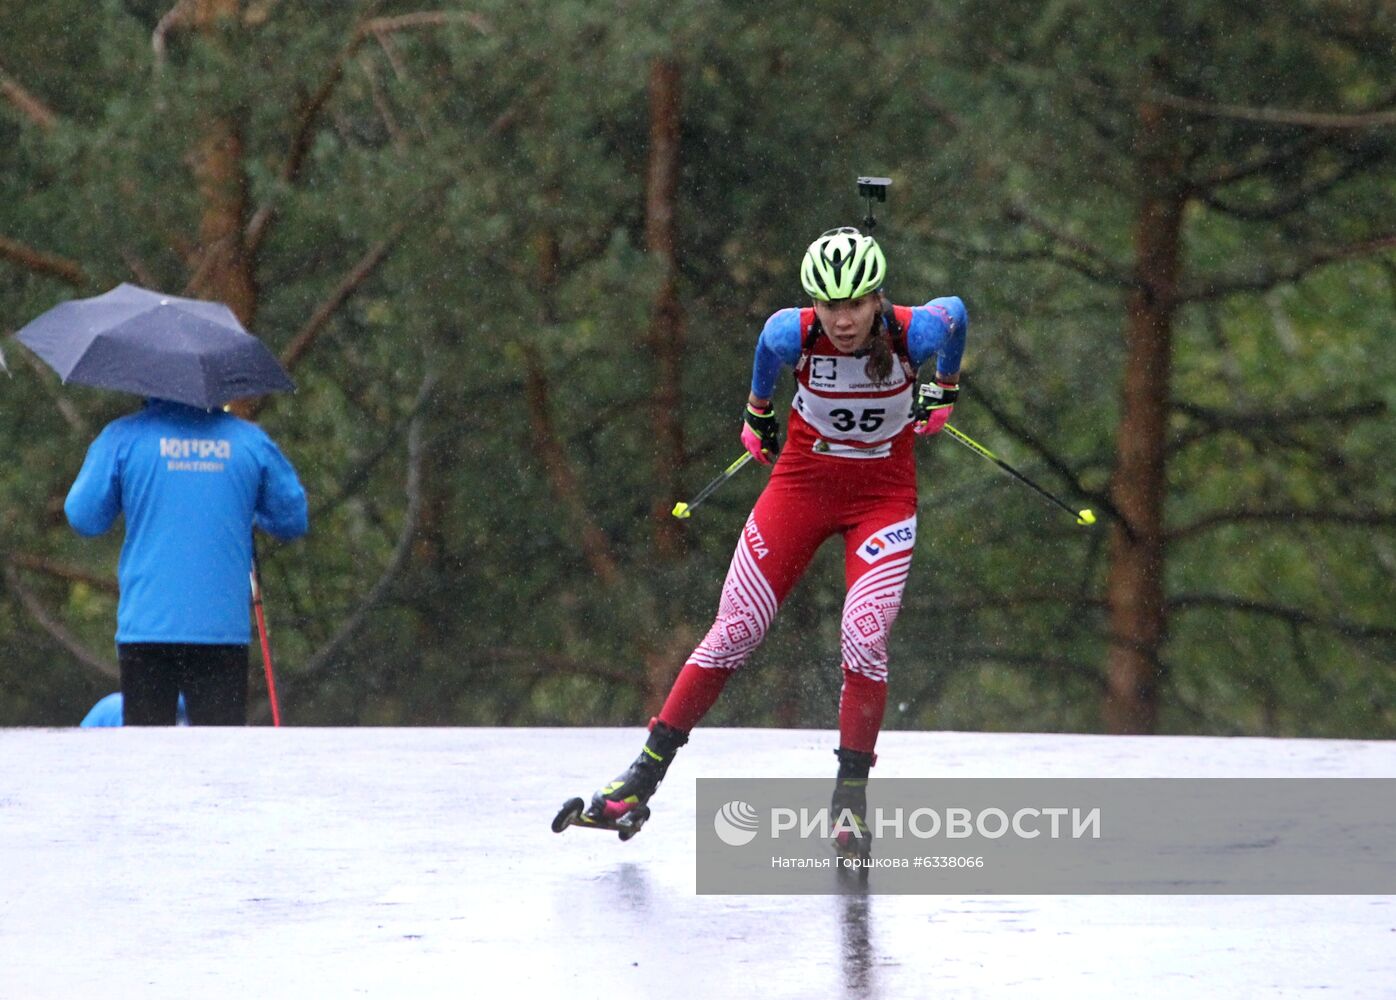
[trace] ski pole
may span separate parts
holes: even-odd
[[[749,462],[753,457],[750,452],[744,452],[741,456],[731,463],[726,469],[710,482],[689,502],[678,501],[670,513],[676,518],[685,519],[690,517],[693,510],[705,500],[718,488]]]
[[[954,439],[978,454],[994,463],[1001,469],[1029,487],[1046,499],[1071,514],[1079,525],[1093,525],[1096,521],[1096,517],[1088,507],[1077,511],[1012,467],[989,450],[948,423],[943,427]]]
[[[257,557],[256,540],[254,534],[252,553],[252,567],[250,576],[254,611],[259,633],[262,655],[268,690],[269,700],[274,727],[280,727],[280,717],[269,638],[264,612],[260,582],[259,562]]]

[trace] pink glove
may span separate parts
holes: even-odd
[[[948,422],[958,397],[958,385],[937,381],[933,383],[927,383],[921,386],[913,410],[913,432],[920,436],[929,436],[939,433]]]
[[[770,460],[766,458],[762,450],[759,436],[748,426],[744,425],[741,432],[741,442],[749,453],[760,463],[770,465]]]
[[[745,412],[741,440],[748,452],[759,462],[764,465],[770,465],[779,451],[779,427],[772,407],[768,405],[764,410],[756,410],[748,403]]]
[[[925,421],[914,424],[913,429],[914,433],[921,436],[929,436],[939,433],[948,422],[953,410],[953,404],[934,410]]]

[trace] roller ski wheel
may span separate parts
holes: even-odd
[[[587,810],[585,801],[579,797],[567,801],[552,822],[552,832],[561,833],[571,826],[600,830],[617,831],[620,841],[627,841],[640,832],[645,822],[650,818],[651,812],[647,805],[639,805],[616,818],[597,816]]]
[[[551,828],[554,833],[561,833],[570,826],[579,823],[585,806],[584,800],[578,797],[569,800],[565,803],[552,822]]]

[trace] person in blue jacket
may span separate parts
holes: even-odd
[[[119,691],[102,697],[89,711],[79,724],[80,728],[102,728],[121,727],[123,723],[123,696]],[[188,726],[187,710],[182,693],[177,701],[176,724],[182,726]]]
[[[118,515],[125,516],[125,537],[118,566],[119,596],[116,637],[125,725],[174,725],[179,694],[184,693],[191,725],[245,725],[248,690],[252,546],[254,526],[283,541],[299,537],[308,530],[306,495],[290,462],[261,429],[232,415],[161,400],[148,400],[142,411],[113,421],[95,439],[65,501],[65,515],[77,533],[91,537],[108,531]]]

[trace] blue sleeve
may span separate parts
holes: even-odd
[[[948,296],[934,299],[922,306],[913,308],[911,321],[907,334],[907,349],[912,363],[918,367],[933,355],[937,357],[936,367],[939,374],[956,375],[960,369],[968,328],[968,315],[964,304],[958,296]]]
[[[119,436],[109,424],[98,436],[89,448],[82,466],[65,499],[64,513],[73,529],[83,536],[96,536],[108,531],[121,509],[120,460]]]
[[[767,321],[760,336],[756,347],[751,388],[752,394],[759,398],[770,399],[774,392],[776,379],[782,364],[793,366],[799,359],[802,346],[800,340],[800,310],[790,307],[774,313]]]
[[[293,467],[270,437],[263,441],[263,466],[255,517],[255,525],[280,540],[287,541],[303,536],[308,531],[308,508],[306,495]]]

